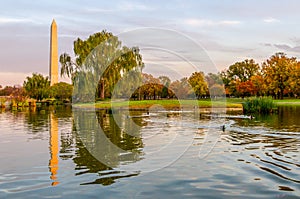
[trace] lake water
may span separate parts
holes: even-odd
[[[234,117],[225,118],[201,116],[193,110],[173,111],[165,111],[158,109],[153,109],[148,113],[144,111],[112,110],[114,111],[64,108],[51,108],[17,111],[1,111],[0,116],[0,153],[1,157],[0,172],[0,198],[300,198],[300,107],[279,107],[278,114],[267,116],[257,116],[253,119]],[[225,130],[220,127],[225,124]]]

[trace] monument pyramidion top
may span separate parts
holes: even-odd
[[[51,25],[51,26],[54,25],[56,26],[56,22],[55,19],[53,19]]]

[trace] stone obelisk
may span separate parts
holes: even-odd
[[[57,83],[58,83],[58,48],[57,31],[57,26],[55,21],[54,18],[51,25],[50,36],[50,70],[49,68],[50,84],[51,86]]]

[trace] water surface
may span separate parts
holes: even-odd
[[[201,117],[195,111],[167,111],[151,110],[149,114],[145,111],[72,110],[69,106],[53,109],[44,107],[36,110],[2,111],[0,115],[0,153],[1,157],[0,172],[0,198],[72,198],[77,197],[118,198],[300,198],[300,107],[279,107],[279,114],[267,116],[257,116],[252,120],[240,118],[229,119]],[[221,127],[224,123],[226,127],[225,132]]]

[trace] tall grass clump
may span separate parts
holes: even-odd
[[[6,100],[5,98],[0,98],[0,108],[5,108],[5,104]]]
[[[268,114],[273,112],[276,107],[275,103],[274,103],[272,98],[268,97],[259,97],[261,98],[256,97],[254,98],[250,98],[246,99],[246,101],[242,103],[243,107],[243,110],[244,114],[255,113]]]

